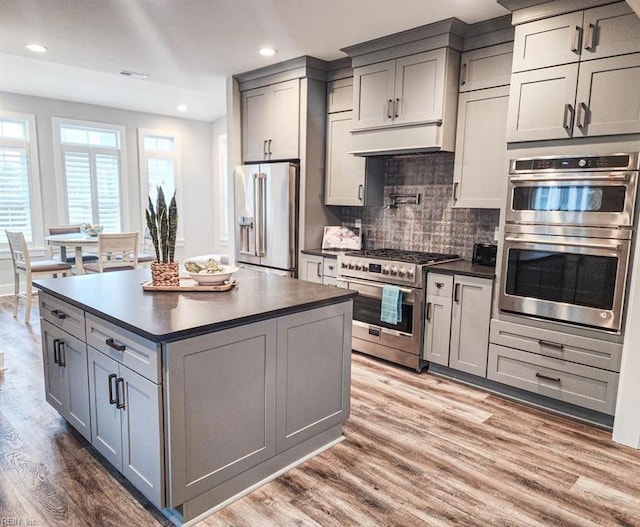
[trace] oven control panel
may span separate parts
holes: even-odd
[[[373,259],[358,257],[353,257],[338,255],[338,276],[358,278],[393,284],[405,284],[419,287],[421,279],[421,269],[415,264]]]

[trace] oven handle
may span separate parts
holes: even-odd
[[[620,252],[623,247],[619,244],[612,245],[610,244],[588,243],[565,241],[559,241],[535,238],[531,239],[525,239],[513,237],[506,237],[504,242],[519,243],[536,243],[546,245],[556,245],[563,246],[580,247],[598,249],[605,249]]]
[[[517,183],[526,182],[553,182],[582,181],[586,183],[592,181],[629,181],[629,174],[618,174],[616,175],[586,175],[578,176],[580,175],[560,176],[512,176],[509,178],[511,182]]]
[[[385,284],[380,284],[362,281],[356,280],[351,279],[337,278],[337,281],[347,283],[352,283],[358,285],[362,285],[369,286],[381,289],[383,288]],[[414,292],[414,290],[405,288],[399,288],[401,292],[406,294],[410,294]],[[389,285],[394,285],[392,284],[386,284]]]

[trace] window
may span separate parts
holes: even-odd
[[[142,183],[142,196],[145,208],[147,203],[147,196],[151,197],[155,207],[157,195],[157,187],[161,185],[168,203],[177,188],[178,182],[178,143],[177,134],[171,133],[165,133],[149,130],[139,129],[140,168]]]
[[[67,222],[72,224],[79,223],[101,224],[106,232],[121,232],[122,212],[120,195],[121,183],[123,179],[122,160],[122,145],[124,141],[124,128],[112,125],[54,119],[54,128],[60,148],[60,166],[62,175]]]
[[[10,112],[0,112],[0,242],[6,246],[5,229],[22,231],[29,245],[42,239],[42,212],[38,166],[35,121],[35,116]]]

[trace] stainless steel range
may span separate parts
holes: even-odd
[[[354,350],[385,359],[420,371],[428,363],[422,359],[424,312],[423,268],[431,264],[460,259],[458,255],[389,249],[379,249],[348,252],[338,256],[338,286],[357,291],[359,295],[354,299],[352,346]],[[396,325],[381,321],[381,309],[382,293],[385,285],[397,285],[402,293],[402,317]]]

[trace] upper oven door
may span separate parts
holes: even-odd
[[[534,173],[509,176],[508,197],[505,219],[507,223],[594,226],[615,226],[629,227],[633,226],[633,214],[637,184],[637,172],[633,171],[613,172],[541,173]]]
[[[500,310],[550,319],[568,323],[589,326],[617,332],[621,330],[621,318],[630,250],[630,240],[550,236],[542,234],[506,232],[502,262],[503,266],[499,304]]]

